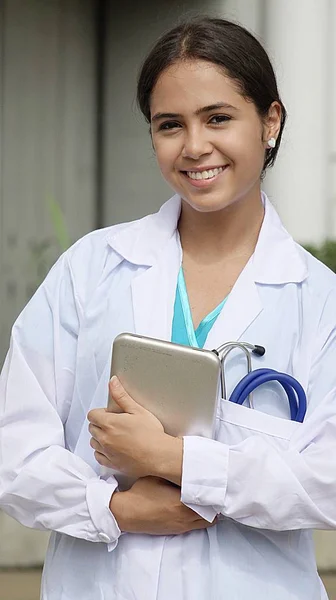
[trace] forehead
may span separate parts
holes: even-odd
[[[236,82],[226,75],[220,67],[207,61],[181,61],[167,68],[160,76],[151,94],[151,115],[159,111],[180,112],[188,109],[192,110],[220,102],[231,104],[239,109],[250,103],[240,93]]]

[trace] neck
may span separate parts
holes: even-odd
[[[229,258],[242,256],[251,256],[254,251],[258,238],[264,215],[264,209],[261,199],[260,189],[252,195],[247,196],[239,200],[222,210],[208,213],[203,213],[195,210],[183,200],[180,218],[178,226],[183,252],[185,256],[202,264],[216,263]]]

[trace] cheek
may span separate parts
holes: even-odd
[[[261,170],[264,160],[264,149],[262,144],[260,132],[253,129],[247,128],[239,132],[232,132],[231,136],[225,140],[225,146],[228,155],[232,160],[237,168],[243,170],[247,173],[257,170]]]
[[[174,165],[180,154],[180,144],[175,140],[166,140],[161,142],[154,145],[155,152],[157,161],[162,173],[168,173],[173,169]]]
[[[253,139],[255,140],[251,140],[250,144],[247,144],[244,150],[244,165],[246,169],[246,172],[251,174],[254,176],[255,174],[259,176],[262,170],[265,158],[265,154],[264,149],[260,140]]]

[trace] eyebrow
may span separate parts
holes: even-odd
[[[196,116],[219,109],[224,109],[237,111],[238,109],[232,105],[225,103],[220,102],[214,104],[203,107],[195,111]],[[152,122],[162,119],[179,118],[183,115],[176,113],[156,113],[151,119]]]

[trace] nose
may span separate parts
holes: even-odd
[[[198,128],[194,128],[185,132],[183,149],[182,150],[182,157],[197,160],[202,156],[206,154],[211,154],[213,148],[210,140],[206,138],[205,132]]]

